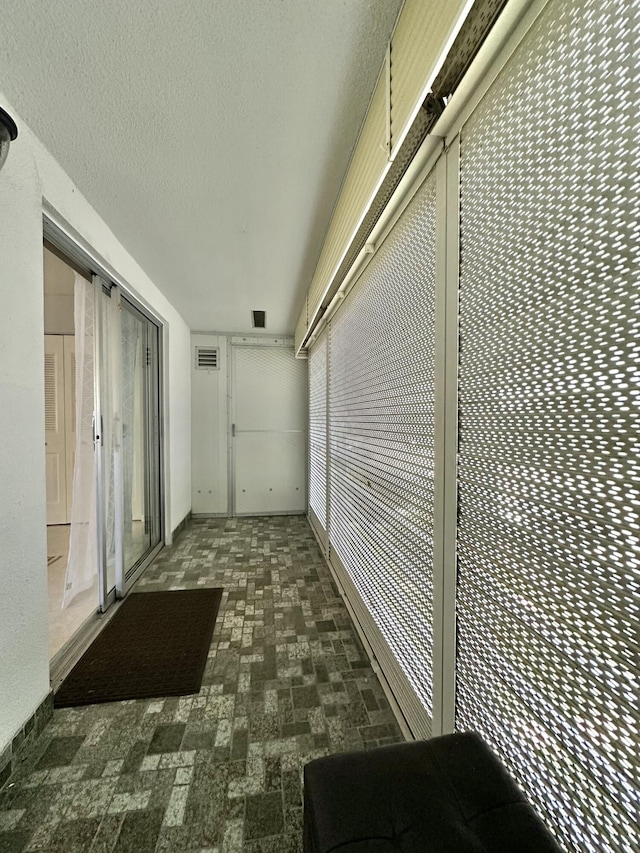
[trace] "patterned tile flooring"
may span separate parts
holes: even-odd
[[[162,552],[137,585],[143,591],[222,585],[224,592],[201,691],[197,696],[131,701],[57,711],[38,742],[36,752],[0,795],[0,853],[79,851],[94,853],[181,853],[296,853],[301,850],[302,802],[301,769],[308,760],[332,752],[360,749],[403,740],[400,732],[304,517],[193,520],[173,547]]]

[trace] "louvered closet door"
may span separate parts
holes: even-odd
[[[329,528],[332,558],[375,654],[415,734],[428,736],[432,727],[432,654],[433,492],[434,444],[435,178],[429,177],[330,323],[329,385],[330,487]]]
[[[327,336],[324,332],[309,352],[308,366],[309,376],[309,503],[312,521],[322,538],[327,526],[327,359],[328,345]]]
[[[479,730],[497,750],[567,851],[638,851],[638,668],[640,425],[640,326],[637,80],[638,18],[628,0],[553,0],[545,10],[461,133],[461,259],[460,304],[457,727]]]

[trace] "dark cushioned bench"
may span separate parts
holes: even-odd
[[[379,748],[369,751],[334,755],[312,761],[304,768],[304,853],[385,853],[389,851],[410,853],[560,853],[560,849],[497,758],[477,734],[464,733]]]

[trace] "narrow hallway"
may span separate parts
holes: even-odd
[[[0,851],[87,851],[105,853],[180,851],[231,853],[295,853],[300,850],[302,821],[301,768],[310,758],[338,751],[367,748],[403,739],[304,516],[193,520],[173,547],[162,552],[136,586],[136,592],[221,585],[224,591],[200,695],[153,700],[131,701],[55,711],[29,764],[20,771],[13,786],[0,795]]]

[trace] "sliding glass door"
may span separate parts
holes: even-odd
[[[120,353],[122,412],[122,478],[123,542],[122,587],[123,591],[149,553],[160,541],[160,454],[159,431],[158,358],[158,327],[121,296],[120,305]]]
[[[100,365],[96,395],[101,431],[96,443],[99,457],[98,502],[100,544],[101,609],[105,610],[114,599],[123,597],[161,546],[161,516],[159,358],[160,342],[158,326],[122,294],[117,286],[107,287],[101,279],[96,278],[96,300],[100,307],[98,352]]]
[[[73,300],[72,318],[65,320],[74,337],[50,341],[45,354],[45,387],[48,502],[51,506],[51,554],[57,573],[49,571],[49,582],[58,584],[56,596],[50,600],[50,623],[57,631],[51,670],[54,681],[71,666],[95,627],[95,611],[104,612],[118,599],[125,595],[162,546],[163,530],[161,385],[162,325],[133,296],[112,282],[100,263],[46,215],[42,221],[45,244],[45,293],[48,275],[63,276]],[[63,571],[64,552],[56,552],[64,538],[69,546]]]

